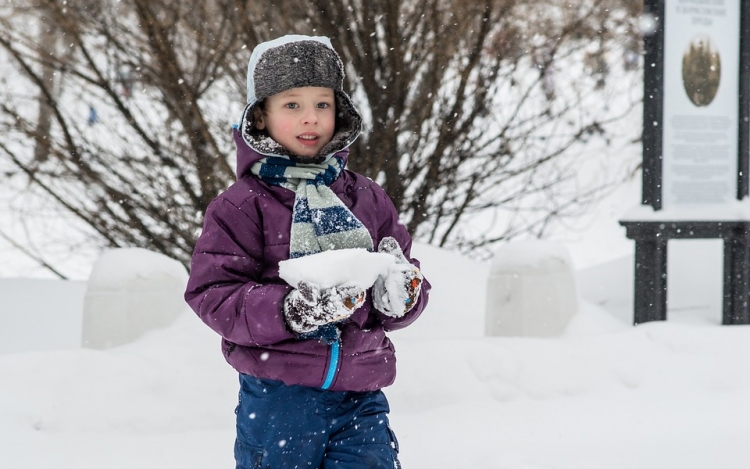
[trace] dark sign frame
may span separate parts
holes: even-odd
[[[750,324],[750,221],[740,220],[707,221],[701,220],[666,221],[639,220],[620,221],[626,229],[626,236],[635,241],[635,279],[634,324],[657,320],[667,320],[667,243],[669,239],[704,238],[722,238],[724,243],[723,308],[722,323],[726,325],[735,324]],[[662,209],[663,168],[664,48],[665,0],[644,0],[644,14],[656,20],[653,33],[644,36],[644,81],[642,155],[642,204],[651,206],[656,212]],[[739,87],[737,200],[741,200],[750,193],[750,0],[740,0],[740,48]]]

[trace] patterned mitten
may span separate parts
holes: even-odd
[[[378,247],[378,251],[393,255],[397,259],[396,263],[392,264],[385,275],[379,276],[373,287],[373,305],[384,314],[391,317],[401,317],[413,308],[417,301],[421,290],[422,276],[420,270],[409,262],[404,255],[397,241],[392,237],[386,237],[381,240]]]
[[[359,286],[351,284],[346,284],[341,286],[322,289],[317,285],[301,281],[297,289],[292,290],[286,297],[284,301],[284,314],[286,322],[292,331],[300,334],[304,334],[314,331],[323,325],[340,321],[347,318],[365,302],[365,290]]]

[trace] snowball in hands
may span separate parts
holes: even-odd
[[[406,258],[396,240],[390,236],[382,239],[378,247],[379,253],[387,253],[394,257],[395,262],[388,267],[387,271],[379,276],[373,287],[373,305],[384,314],[391,317],[401,317],[415,305],[421,289],[422,275],[419,269],[410,263]]]
[[[302,334],[311,332],[325,324],[340,321],[347,318],[364,303],[366,289],[373,285],[378,276],[387,271],[388,267],[397,261],[391,254],[373,253],[363,249],[344,249],[323,252],[302,257],[279,262],[279,276],[288,283],[296,288],[287,295],[284,304],[284,311],[286,322],[293,331]]]
[[[356,284],[366,289],[371,287],[379,276],[386,274],[389,267],[398,260],[388,253],[372,252],[359,248],[324,251],[316,254],[279,262],[279,276],[290,285],[296,287],[302,282],[318,285],[323,289],[345,284]]]
[[[351,315],[364,301],[364,291],[373,286],[373,303],[377,309],[388,316],[401,317],[412,308],[418,298],[422,277],[420,270],[407,261],[394,237],[388,237],[381,240],[377,253],[362,249],[346,249],[325,251],[307,256],[279,262],[279,276],[288,283],[297,288],[287,295],[284,306],[286,320],[292,330],[299,333],[307,333],[324,324],[341,320]]]

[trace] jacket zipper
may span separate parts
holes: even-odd
[[[333,382],[335,377],[340,357],[340,342],[337,340],[331,344],[331,356],[328,367],[325,380],[321,387],[321,388],[325,390],[329,389]]]

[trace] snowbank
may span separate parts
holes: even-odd
[[[486,335],[493,336],[553,337],[562,334],[574,313],[578,311],[578,294],[569,253],[564,245],[548,241],[528,241],[510,242],[495,251],[487,283],[487,299],[485,329]]]
[[[400,442],[402,464],[409,468],[636,469],[734,469],[750,466],[745,433],[750,421],[750,369],[736,358],[750,355],[750,328],[743,326],[720,327],[717,322],[693,321],[676,312],[668,322],[632,326],[609,312],[606,299],[621,295],[620,275],[600,275],[580,284],[583,297],[590,295],[593,283],[603,304],[584,303],[560,338],[483,337],[483,305],[489,266],[432,247],[417,245],[413,251],[434,287],[430,305],[417,323],[392,335],[397,351],[399,373],[395,385],[385,390],[392,406],[391,422]],[[171,326],[149,332],[129,345],[103,350],[50,350],[0,355],[0,446],[0,467],[19,469],[54,467],[62,469],[202,469],[208,467],[233,467],[234,415],[238,383],[236,375],[223,360],[218,337],[186,308]],[[675,281],[675,295],[685,294],[694,285]],[[720,317],[715,310],[696,309],[693,316]],[[35,311],[24,310],[24,317],[31,322]],[[68,319],[58,316],[60,326]]]
[[[14,352],[79,348],[81,341],[82,313],[86,281],[66,281],[47,279],[13,278],[0,278],[0,354]]]
[[[129,343],[152,329],[168,326],[185,307],[183,296],[188,276],[185,268],[178,262],[163,255],[139,248],[111,249],[101,255],[94,265],[88,284],[84,302],[82,344],[87,347],[101,349]]]

